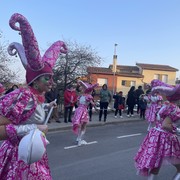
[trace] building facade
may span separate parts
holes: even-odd
[[[114,94],[114,92],[123,91],[124,95],[126,95],[129,90],[131,86],[135,86],[136,88],[141,85],[145,91],[146,85],[150,83],[153,79],[158,79],[166,83],[173,85],[175,85],[176,81],[176,72],[179,70],[175,68],[167,65],[144,64],[140,63],[136,63],[136,66],[131,66],[117,65],[116,70],[116,72],[113,72],[113,65],[111,65],[107,68],[99,67],[88,67],[87,71],[88,73],[87,78],[89,82],[94,83],[98,82],[100,87],[104,84],[108,84],[108,89],[112,91]]]

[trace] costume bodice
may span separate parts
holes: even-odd
[[[45,116],[44,105],[42,104],[37,104],[36,108],[33,114],[28,118],[26,122],[23,122],[23,124],[33,124],[31,123],[38,124],[43,124],[43,123],[45,120]],[[34,104],[33,100],[31,99],[30,99],[27,106],[26,107],[24,111],[26,112],[27,111],[31,109],[32,109],[32,108]]]

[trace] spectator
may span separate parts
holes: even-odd
[[[139,99],[140,95],[144,94],[144,92],[142,88],[142,86],[138,86],[138,89],[135,90],[136,96],[137,110],[137,114],[139,114],[140,107],[139,106]]]
[[[132,116],[133,118],[134,114],[134,106],[136,103],[136,97],[135,90],[135,86],[132,86],[128,92],[126,103],[128,107],[127,113],[127,117],[128,117]]]
[[[13,91],[14,91],[14,90],[19,88],[17,84],[16,86],[15,83],[11,88],[6,91],[5,94],[7,94]]]
[[[88,120],[92,121],[92,110],[94,106],[94,97],[96,93],[95,89],[93,89],[91,93],[91,94],[93,98],[93,105],[90,101],[88,108],[89,113],[89,117],[90,119]],[[91,83],[90,84],[91,86]]]
[[[64,114],[64,121],[65,123],[72,122],[71,119],[73,107],[74,107],[76,102],[77,102],[77,95],[75,90],[73,86],[74,85],[68,85],[67,88],[64,93],[64,109],[65,107]],[[68,117],[68,122],[67,120]]]
[[[80,83],[78,83],[75,89],[77,97],[79,97],[81,94],[81,86],[78,84]],[[74,106],[75,108],[75,110],[78,106],[78,102],[76,101]]]
[[[51,90],[50,91],[45,93],[46,102],[49,103],[55,100],[55,99],[57,100],[56,103],[59,104],[59,93],[57,88],[57,84],[55,82],[52,86]],[[49,119],[48,123],[52,123],[50,122],[54,119],[57,123],[61,123],[61,121],[59,119],[58,108],[56,107],[55,109],[54,107],[50,118]]]
[[[146,95],[142,94],[141,94],[139,98],[139,102],[140,114],[140,118],[146,119],[145,118],[145,113],[147,105],[147,102],[144,97]]]
[[[123,118],[122,113],[122,111],[125,107],[125,103],[123,95],[123,92],[122,91],[118,91],[120,92],[118,93],[114,95],[113,94],[114,102],[115,114],[115,118],[117,118],[117,113],[119,112],[120,119],[121,118]]]
[[[112,97],[111,93],[108,89],[107,85],[105,83],[102,87],[102,89],[100,91],[100,108],[99,117],[99,121],[101,121],[102,116],[104,113],[104,122],[106,122],[107,118],[107,114],[108,106],[112,99]]]
[[[151,86],[152,85],[148,84],[145,86],[147,87],[146,94],[147,96],[151,91]]]

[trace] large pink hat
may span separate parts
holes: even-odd
[[[150,83],[152,84],[152,88],[151,92],[154,93],[158,92],[159,93],[166,96],[167,100],[171,101],[175,101],[180,100],[180,84],[179,84],[175,86],[170,85],[163,82],[159,80],[154,80]]]
[[[0,94],[2,94],[5,90],[4,86],[0,83]]]
[[[89,84],[80,80],[78,80],[78,83],[85,88],[85,91],[83,92],[88,93],[90,92],[99,85],[98,83],[94,84]]]
[[[26,80],[28,85],[31,84],[34,80],[43,75],[48,74],[53,74],[52,69],[60,53],[67,53],[67,48],[64,42],[62,41],[58,41],[51,45],[45,53],[43,57],[41,57],[37,41],[30,25],[26,18],[23,15],[16,13],[11,16],[9,23],[10,27],[15,30],[20,32],[21,37],[22,35],[22,39],[23,47],[21,44],[17,43],[13,43],[9,45],[8,51],[10,55],[14,55],[18,52],[19,55],[21,59],[22,63],[26,70]],[[19,27],[15,25],[17,24],[15,23],[19,23]],[[16,51],[13,53],[14,48]]]

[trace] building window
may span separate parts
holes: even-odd
[[[154,79],[156,79],[160,80],[165,83],[169,82],[168,81],[168,75],[164,74],[165,75],[159,74],[155,74],[154,77]]]
[[[154,74],[154,79],[156,79],[160,80],[160,74]]]
[[[103,84],[107,84],[107,79],[103,78],[97,78],[97,82],[99,85],[100,86],[105,85]]]
[[[167,83],[168,81],[168,75],[162,75],[162,82]]]
[[[135,86],[137,84],[135,83],[137,82],[133,81],[122,80],[121,85],[124,86],[128,87]]]
[[[136,82],[135,81],[131,81],[131,86],[136,86]]]
[[[126,85],[126,81],[124,80],[123,79],[121,85],[124,86]]]

